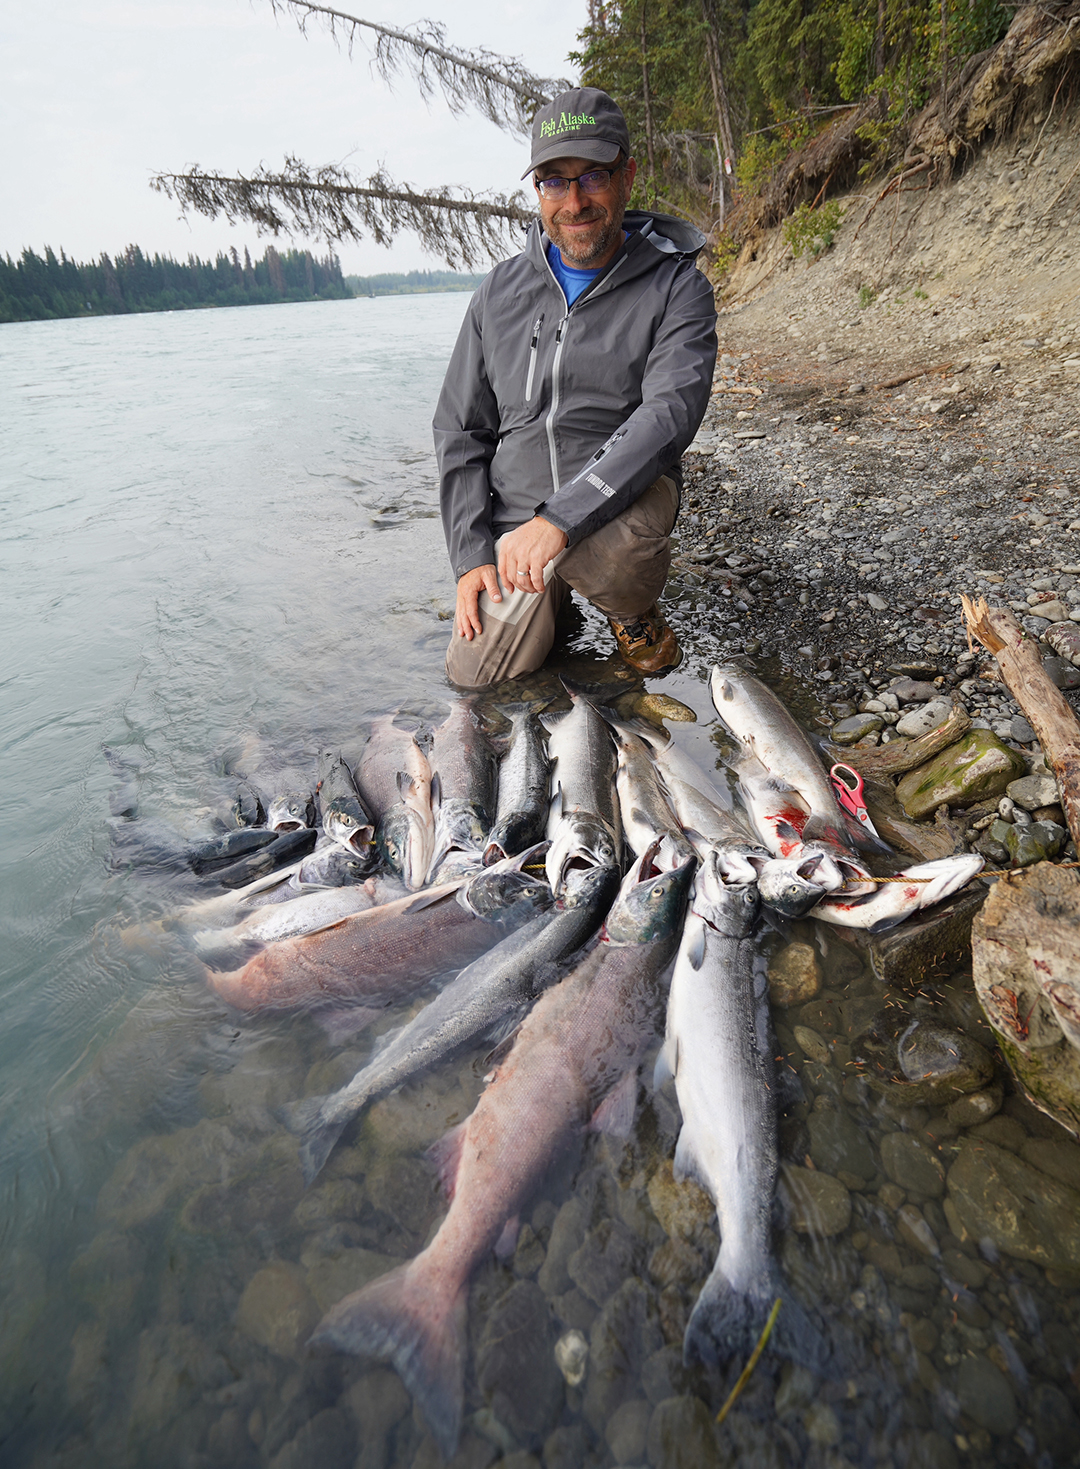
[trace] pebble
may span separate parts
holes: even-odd
[[[1009,829],[1005,842],[1009,855],[1016,866],[1023,867],[1058,857],[1068,838],[1068,831],[1055,823],[1039,821],[1026,825],[1013,825]]]
[[[1000,1086],[970,1093],[958,1098],[949,1104],[946,1110],[947,1119],[956,1126],[962,1128],[976,1126],[994,1116],[1000,1109],[1003,1098],[1003,1090]]]
[[[247,1284],[237,1308],[237,1325],[242,1332],[260,1345],[282,1357],[299,1357],[321,1314],[306,1285],[303,1271],[297,1266],[285,1261],[274,1261],[258,1271]]]
[[[605,1438],[616,1464],[640,1463],[646,1447],[647,1437],[653,1409],[645,1399],[630,1399],[620,1405],[610,1417],[605,1428]]]
[[[831,1052],[827,1042],[815,1031],[802,1025],[795,1025],[794,1030],[794,1035],[796,1042],[809,1059],[821,1065],[829,1065],[831,1058]]]
[[[1059,793],[1057,783],[1053,776],[1032,774],[1022,777],[1010,783],[1003,799],[1021,807],[1028,812],[1059,802]],[[1007,813],[998,806],[1003,816]]]
[[[924,703],[940,697],[940,690],[931,682],[902,677],[896,680],[887,691],[900,703],[909,704]]]
[[[578,1387],[584,1379],[587,1366],[589,1349],[587,1340],[580,1330],[573,1329],[563,1334],[556,1343],[554,1349],[555,1362],[561,1374],[569,1386]]]
[[[695,1396],[686,1395],[667,1399],[659,1403],[653,1411],[647,1432],[647,1459],[653,1469],[720,1469],[722,1461],[711,1414],[703,1401]]]
[[[832,726],[830,736],[833,742],[839,745],[852,745],[863,739],[868,735],[881,730],[884,726],[885,720],[878,714],[864,712],[842,720]]]
[[[897,1212],[897,1224],[901,1237],[912,1247],[926,1255],[935,1257],[940,1254],[940,1248],[931,1228],[921,1211],[912,1203],[905,1203]]]
[[[812,1112],[808,1122],[811,1142],[810,1153],[815,1166],[828,1174],[843,1172],[868,1180],[876,1174],[877,1168],[870,1143],[864,1130],[857,1125],[845,1108]]]

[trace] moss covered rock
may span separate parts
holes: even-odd
[[[905,774],[897,785],[897,797],[906,814],[917,821],[929,816],[942,804],[962,808],[1003,794],[1010,783],[1024,774],[1026,768],[1022,755],[1006,746],[991,730],[974,729],[923,765]]]

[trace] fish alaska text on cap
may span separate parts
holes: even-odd
[[[599,164],[612,164],[621,153],[630,155],[630,142],[626,120],[620,108],[608,94],[596,88],[576,88],[562,94],[537,112],[533,120],[531,162],[522,177],[561,157],[583,158]]]

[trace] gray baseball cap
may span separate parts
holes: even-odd
[[[598,89],[585,87],[567,91],[539,110],[533,119],[531,163],[522,178],[553,160],[564,157],[579,157],[603,165],[612,164],[621,152],[630,155],[630,141],[626,121],[621,109],[608,94]]]

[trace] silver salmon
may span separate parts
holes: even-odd
[[[453,1202],[435,1238],[416,1259],[339,1302],[327,1313],[311,1338],[312,1347],[390,1359],[414,1396],[447,1460],[456,1449],[462,1416],[467,1291],[470,1274],[495,1245],[507,1223],[531,1197],[551,1162],[591,1121],[600,1126],[612,1095],[629,1096],[662,1003],[656,979],[676,946],[691,866],[660,875],[648,854],[637,861],[624,881],[598,944],[568,977],[544,993],[525,1021],[510,1052],[467,1122],[447,1137],[439,1149],[441,1169]]]
[[[896,879],[915,879],[910,881],[893,880],[883,883],[873,892],[863,896],[829,895],[812,910],[812,916],[836,925],[864,929],[871,933],[879,933],[897,925],[913,913],[942,901],[965,885],[980,872],[986,862],[977,852],[943,858],[906,868],[896,875]]]
[[[690,1317],[684,1339],[684,1360],[716,1365],[735,1357],[746,1359],[752,1351],[777,1296],[784,1300],[771,1341],[774,1350],[814,1367],[825,1354],[821,1339],[781,1278],[770,1247],[777,1158],[772,1057],[764,971],[755,973],[751,932],[759,904],[753,886],[726,887],[711,855],[697,874],[669,993],[665,1042],[656,1063],[656,1085],[673,1076],[683,1121],[675,1153],[676,1178],[696,1177],[716,1202],[721,1239],[719,1254]]]
[[[306,1182],[310,1183],[322,1167],[347,1124],[370,1103],[482,1035],[520,1015],[521,1009],[558,978],[558,965],[579,949],[599,926],[619,887],[619,875],[615,869],[601,868],[573,874],[557,907],[538,915],[460,972],[419,1014],[392,1037],[350,1083],[335,1094],[304,1099],[282,1110],[287,1126],[301,1137],[300,1155]]]
[[[616,766],[615,748],[606,722],[586,698],[568,689],[573,706],[568,714],[542,716],[542,721],[549,732],[549,750],[553,796],[547,831],[551,845],[547,858],[547,876],[554,892],[560,893],[566,872],[574,863],[585,866],[620,866],[622,845],[621,823],[614,782]]]
[[[430,761],[432,772],[434,818],[435,822],[433,852],[428,876],[429,880],[449,851],[482,854],[493,821],[496,765],[494,751],[479,725],[475,710],[467,700],[456,700],[447,719],[434,730]]]
[[[512,723],[509,747],[499,767],[495,823],[489,837],[483,861],[488,864],[532,846],[543,838],[549,811],[549,761],[544,733],[537,716],[539,707],[525,703],[498,706],[498,711]]]

